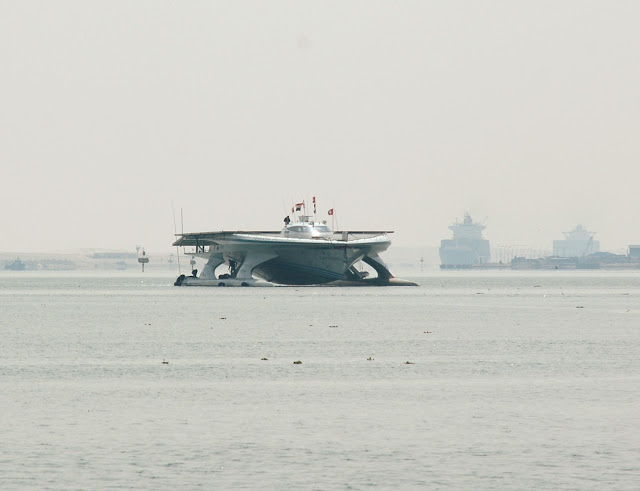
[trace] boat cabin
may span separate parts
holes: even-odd
[[[281,236],[296,238],[318,238],[331,236],[332,232],[325,222],[314,222],[311,216],[304,215],[299,217],[298,221],[294,223],[286,223],[281,232]]]

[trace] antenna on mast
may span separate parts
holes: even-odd
[[[177,227],[176,222],[175,209],[172,201],[173,223],[174,221],[174,236],[177,236]],[[181,273],[180,258],[179,249],[179,248],[176,244],[177,261],[179,272],[180,275]]]

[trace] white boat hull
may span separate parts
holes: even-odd
[[[176,285],[193,286],[258,286],[256,281],[285,285],[321,285],[347,281],[349,285],[362,284],[399,284],[390,280],[394,278],[378,254],[386,250],[391,242],[386,232],[336,232],[314,237],[285,236],[279,232],[208,232],[210,233],[181,234],[181,238],[175,242],[173,246],[196,247],[193,255],[206,259],[207,263],[198,278],[188,277],[176,281]],[[377,278],[362,278],[354,266],[360,260],[373,267],[378,274]],[[216,276],[216,268],[225,263],[230,269],[227,278]]]

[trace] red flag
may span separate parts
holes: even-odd
[[[328,211],[328,215],[332,215],[334,214],[334,210],[333,208]]]

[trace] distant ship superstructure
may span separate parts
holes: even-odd
[[[553,240],[553,256],[560,257],[580,257],[592,254],[600,251],[600,242],[594,239],[595,233],[587,231],[582,225],[578,224],[571,232],[564,232],[565,239],[557,240]]]
[[[465,213],[464,219],[462,223],[457,222],[448,227],[453,233],[452,239],[442,239],[439,251],[441,263],[441,268],[445,269],[450,268],[459,268],[470,267],[475,264],[480,264],[489,262],[490,256],[490,246],[489,241],[483,238],[482,232],[486,227],[479,223],[474,222],[469,214]]]

